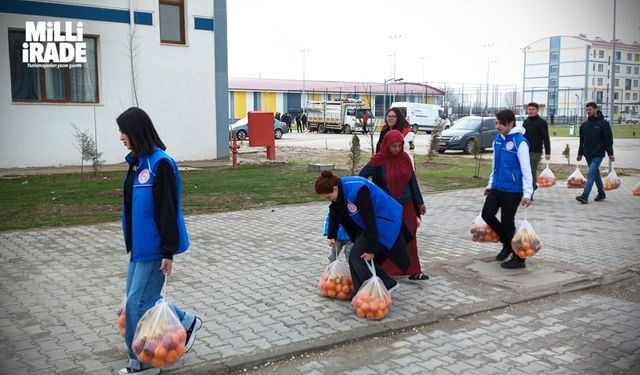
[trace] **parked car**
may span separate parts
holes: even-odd
[[[627,118],[625,121],[626,124],[636,124],[640,123],[640,118],[634,117],[629,117],[631,118]]]
[[[237,121],[233,124],[229,126],[230,133],[230,137],[235,135],[238,140],[243,140],[249,137],[248,126],[248,118],[244,117]],[[274,133],[275,139],[281,139],[283,134],[288,133],[290,129],[288,129],[287,125],[283,122],[274,118]]]
[[[516,126],[523,126],[524,121],[526,120],[528,116],[524,115],[516,115]]]
[[[442,131],[438,144],[437,152],[443,153],[447,150],[461,150],[468,155],[473,152],[474,146],[477,142],[481,150],[492,148],[492,144],[498,132],[495,128],[495,117],[466,116],[459,119],[448,129]]]

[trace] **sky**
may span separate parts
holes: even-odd
[[[288,79],[303,79],[303,66],[306,80],[381,82],[392,77],[403,78],[405,82],[441,82],[479,84],[522,85],[523,54],[521,48],[540,39],[555,35],[571,35],[586,34],[588,38],[600,37],[610,41],[613,37],[613,0],[412,0],[383,1],[379,0],[227,0],[229,77]],[[616,38],[628,43],[640,40],[640,0],[617,0]],[[392,70],[395,50],[395,76]]]

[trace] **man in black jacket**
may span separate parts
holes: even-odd
[[[584,204],[588,204],[588,198],[594,183],[596,184],[598,191],[595,201],[603,201],[606,197],[599,169],[601,163],[606,152],[611,162],[615,161],[613,149],[613,140],[612,131],[609,122],[605,120],[601,113],[599,113],[597,104],[594,102],[588,102],[586,108],[588,117],[586,121],[580,126],[579,133],[580,140],[578,152],[577,161],[581,161],[584,154],[589,167],[586,185],[582,194],[575,199]]]
[[[538,115],[539,105],[534,102],[530,102],[527,109],[528,114],[528,118],[524,121],[523,126],[526,130],[524,135],[529,144],[529,151],[534,193],[537,188],[537,167],[542,157],[542,149],[544,145],[545,157],[544,155],[545,160],[550,160],[550,140],[547,122]]]

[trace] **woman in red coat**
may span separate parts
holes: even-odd
[[[391,262],[383,262],[382,268],[391,275],[399,275],[408,274],[412,280],[427,280],[428,276],[422,272],[417,246],[416,235],[420,220],[420,216],[426,213],[426,207],[415,175],[410,157],[403,149],[404,137],[400,131],[392,129],[387,131],[382,140],[380,147],[380,151],[375,154],[364,168],[360,171],[359,175],[366,178],[372,177],[372,182],[384,190],[399,202],[403,207],[403,224],[411,233],[413,238],[407,244],[407,250],[410,263],[408,270],[403,272]]]

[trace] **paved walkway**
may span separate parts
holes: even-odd
[[[164,373],[201,373],[222,372],[342,341],[370,336],[390,330],[459,317],[540,297],[620,279],[640,268],[640,199],[630,194],[639,177],[624,177],[621,189],[609,193],[606,202],[581,205],[573,199],[577,192],[561,186],[539,191],[527,215],[545,246],[524,271],[506,271],[491,260],[499,246],[470,242],[469,225],[480,210],[484,198],[480,189],[426,195],[428,213],[418,235],[421,259],[432,279],[426,282],[412,282],[402,279],[390,316],[379,323],[358,319],[347,302],[324,299],[317,294],[316,285],[325,265],[328,247],[321,234],[327,203],[304,204],[188,217],[192,249],[176,259],[173,275],[168,279],[168,297],[183,307],[197,312],[205,322],[192,351]],[[127,263],[119,223],[0,233],[0,357],[2,374],[83,373],[110,374],[125,364],[126,350],[117,330],[115,310],[121,298]],[[521,208],[518,221],[526,214]]]

